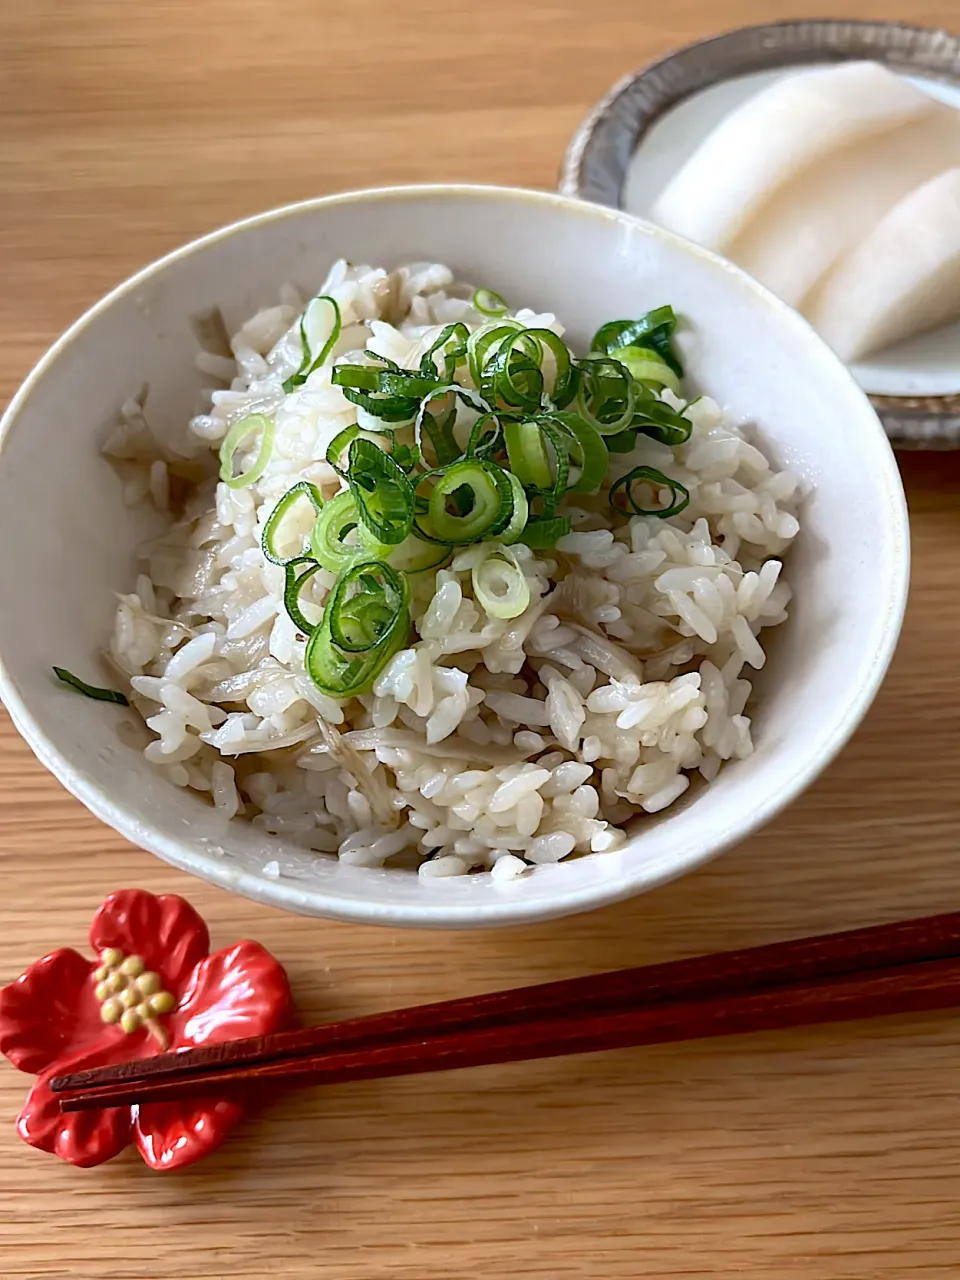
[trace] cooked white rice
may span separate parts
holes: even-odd
[[[671,519],[615,517],[604,497],[565,500],[574,528],[549,552],[515,548],[530,586],[530,606],[512,621],[489,617],[473,597],[470,572],[477,548],[460,551],[445,568],[413,577],[413,640],[380,673],[371,695],[339,702],[318,691],[304,670],[305,644],[283,607],[284,570],[264,560],[259,536],[278,499],[299,479],[311,480],[329,499],[342,485],[324,457],[329,443],[358,413],[331,381],[330,361],[288,396],[281,385],[300,365],[300,297],[285,287],[280,304],[253,315],[225,349],[201,352],[198,368],[229,386],[212,392],[210,410],[189,422],[189,436],[172,450],[158,447],[145,422],[142,396],[128,403],[107,448],[123,476],[126,499],[178,512],[169,533],[148,548],[133,593],[121,596],[109,655],[130,679],[131,699],[155,736],[144,753],[175,784],[206,793],[221,814],[359,866],[418,865],[421,876],[445,877],[483,869],[508,880],[539,864],[620,847],[632,817],[660,812],[684,794],[696,773],[709,783],[724,761],[752,753],[746,672],[765,663],[760,632],[785,620],[791,590],[781,577],[781,558],[796,534],[800,481],[771,463],[714,402],[703,397],[685,408],[694,428],[688,442],[675,450],[639,435],[634,453],[611,456],[611,479],[641,464],[667,471],[691,491],[689,508]],[[345,327],[331,360],[368,348],[408,368],[415,364],[446,322],[483,322],[444,265],[418,264],[391,271],[339,262],[322,288],[341,308]],[[252,411],[276,416],[274,452],[258,483],[238,490],[216,481],[215,454],[230,425]],[[316,617],[334,575],[320,571],[303,597],[307,617]],[[554,316],[519,311],[522,323],[564,331]]]

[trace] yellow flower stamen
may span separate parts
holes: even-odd
[[[176,997],[163,989],[160,974],[146,970],[144,960],[138,955],[125,956],[118,948],[108,948],[101,955],[101,965],[94,971],[97,982],[94,993],[101,1006],[101,1019],[112,1026],[118,1022],[125,1033],[130,1034],[145,1026],[164,1051],[169,1047],[169,1035],[156,1019],[160,1016],[172,1012],[176,1005]]]

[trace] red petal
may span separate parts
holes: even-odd
[[[214,953],[200,963],[182,995],[179,1007],[168,1021],[177,1046],[198,1045],[270,1033],[283,1025],[289,1014],[291,999],[287,977],[281,965],[259,943],[243,941],[234,946]]]
[[[243,1114],[243,1108],[239,1103],[225,1100],[207,1102],[186,1100],[181,1103],[159,1103],[142,1106],[134,1127],[134,1139],[144,1161],[159,1172],[180,1168],[202,1158],[218,1146]]]
[[[207,957],[198,966],[177,1009],[166,1022],[178,1047],[215,1043],[231,1039],[267,1034],[281,1027],[289,1017],[291,1002],[286,973],[276,960],[257,943],[245,941]],[[134,1126],[134,1140],[145,1162],[157,1170],[176,1169],[203,1157],[215,1148],[244,1113],[241,1103],[225,1100],[144,1105]]]
[[[116,947],[126,955],[141,955],[148,968],[160,973],[168,990],[178,995],[193,968],[206,956],[209,949],[209,936],[205,922],[188,902],[175,895],[156,896],[141,890],[124,890],[110,895],[96,913],[90,930],[90,942],[98,956],[105,948]]]
[[[38,1073],[50,1066],[58,1056],[70,1049],[80,1048],[78,1041],[98,1041],[103,1037],[104,1029],[92,990],[92,964],[75,950],[61,949],[44,957],[33,965],[17,980],[0,990],[0,1050],[15,1066],[24,1071]]]
[[[130,1106],[93,1111],[62,1113],[55,1095],[51,1093],[48,1082],[54,1076],[146,1056],[136,1050],[142,1047],[151,1052],[145,1039],[139,1045],[131,1043],[131,1038],[121,1037],[64,1057],[52,1064],[36,1081],[17,1120],[17,1130],[21,1138],[34,1147],[54,1153],[64,1160],[81,1167],[97,1165],[114,1157],[128,1145],[131,1139],[132,1119]]]

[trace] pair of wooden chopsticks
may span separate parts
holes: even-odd
[[[177,1052],[56,1078],[50,1083],[64,1111],[178,1099],[199,1094],[264,1093],[282,1086],[306,1086],[411,1074],[941,1008],[960,1003],[960,915],[954,913],[403,1009],[363,1018]]]

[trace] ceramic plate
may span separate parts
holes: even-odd
[[[745,28],[687,47],[619,82],[595,108],[571,140],[559,184],[563,192],[646,216],[665,185],[722,116],[796,66],[824,64],[850,58],[881,61],[934,96],[960,109],[960,36],[894,23],[811,21]],[[960,323],[900,345],[852,368],[856,378],[870,395],[892,439],[899,447],[960,448]]]

